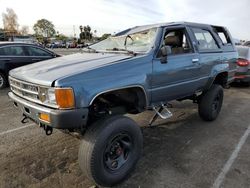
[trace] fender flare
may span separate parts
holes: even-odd
[[[89,106],[91,106],[96,98],[97,98],[101,95],[109,92],[116,91],[124,89],[127,89],[138,88],[142,91],[143,91],[145,98],[145,103],[147,107],[149,103],[148,95],[144,87],[140,85],[129,85],[131,86],[126,86],[122,87],[114,88],[103,91],[94,95],[89,103]]]

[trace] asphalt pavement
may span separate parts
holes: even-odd
[[[152,116],[152,112],[146,112],[140,115],[132,116],[142,128],[144,139],[144,150],[143,155],[135,170],[128,179],[116,187],[155,187],[159,188],[174,187],[197,187],[208,188],[217,187],[236,188],[234,187],[246,188],[250,188],[250,141],[249,134],[250,118],[249,114],[250,110],[250,88],[242,86],[237,86],[226,90],[223,107],[220,115],[216,121],[212,122],[205,122],[200,119],[197,112],[197,105],[190,101],[180,102],[173,102],[173,108],[171,110],[174,114],[173,118],[166,120],[159,120],[150,128],[146,126]],[[8,89],[0,90],[0,187],[6,188],[25,187],[51,187],[55,188],[68,187],[91,187],[92,183],[87,180],[82,174],[77,162],[78,148],[80,141],[76,138],[56,130],[51,136],[46,136],[43,130],[33,123],[29,122],[24,125],[20,122],[22,118],[21,114],[13,105],[7,95]]]

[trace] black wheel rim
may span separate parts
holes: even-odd
[[[221,95],[222,94],[218,93],[215,98],[212,104],[212,108],[213,112],[217,112],[220,108],[221,99]]]
[[[131,137],[127,134],[126,133],[122,133],[113,137],[114,138],[108,143],[104,152],[104,163],[107,169],[113,171],[119,170],[129,159],[131,154],[132,148],[132,141]]]

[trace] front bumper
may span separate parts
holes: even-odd
[[[8,94],[10,98],[14,101],[14,105],[21,110],[23,114],[38,124],[48,125],[49,126],[54,128],[63,129],[80,129],[80,128],[85,126],[87,122],[88,114],[88,108],[82,108],[78,109],[66,110],[53,109],[36,104],[22,98],[16,95],[12,92],[9,92]],[[40,113],[44,113],[49,115],[50,117],[50,122],[47,122],[40,119],[39,116]]]

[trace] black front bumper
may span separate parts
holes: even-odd
[[[85,126],[87,122],[88,114],[88,108],[82,108],[78,109],[66,110],[53,109],[39,105],[35,103],[30,102],[16,95],[12,92],[9,92],[8,94],[10,98],[14,101],[14,105],[21,110],[23,114],[38,124],[48,125],[48,126],[59,129],[79,129]],[[47,122],[40,119],[39,116],[40,112],[41,113],[49,114],[50,118],[50,122]]]

